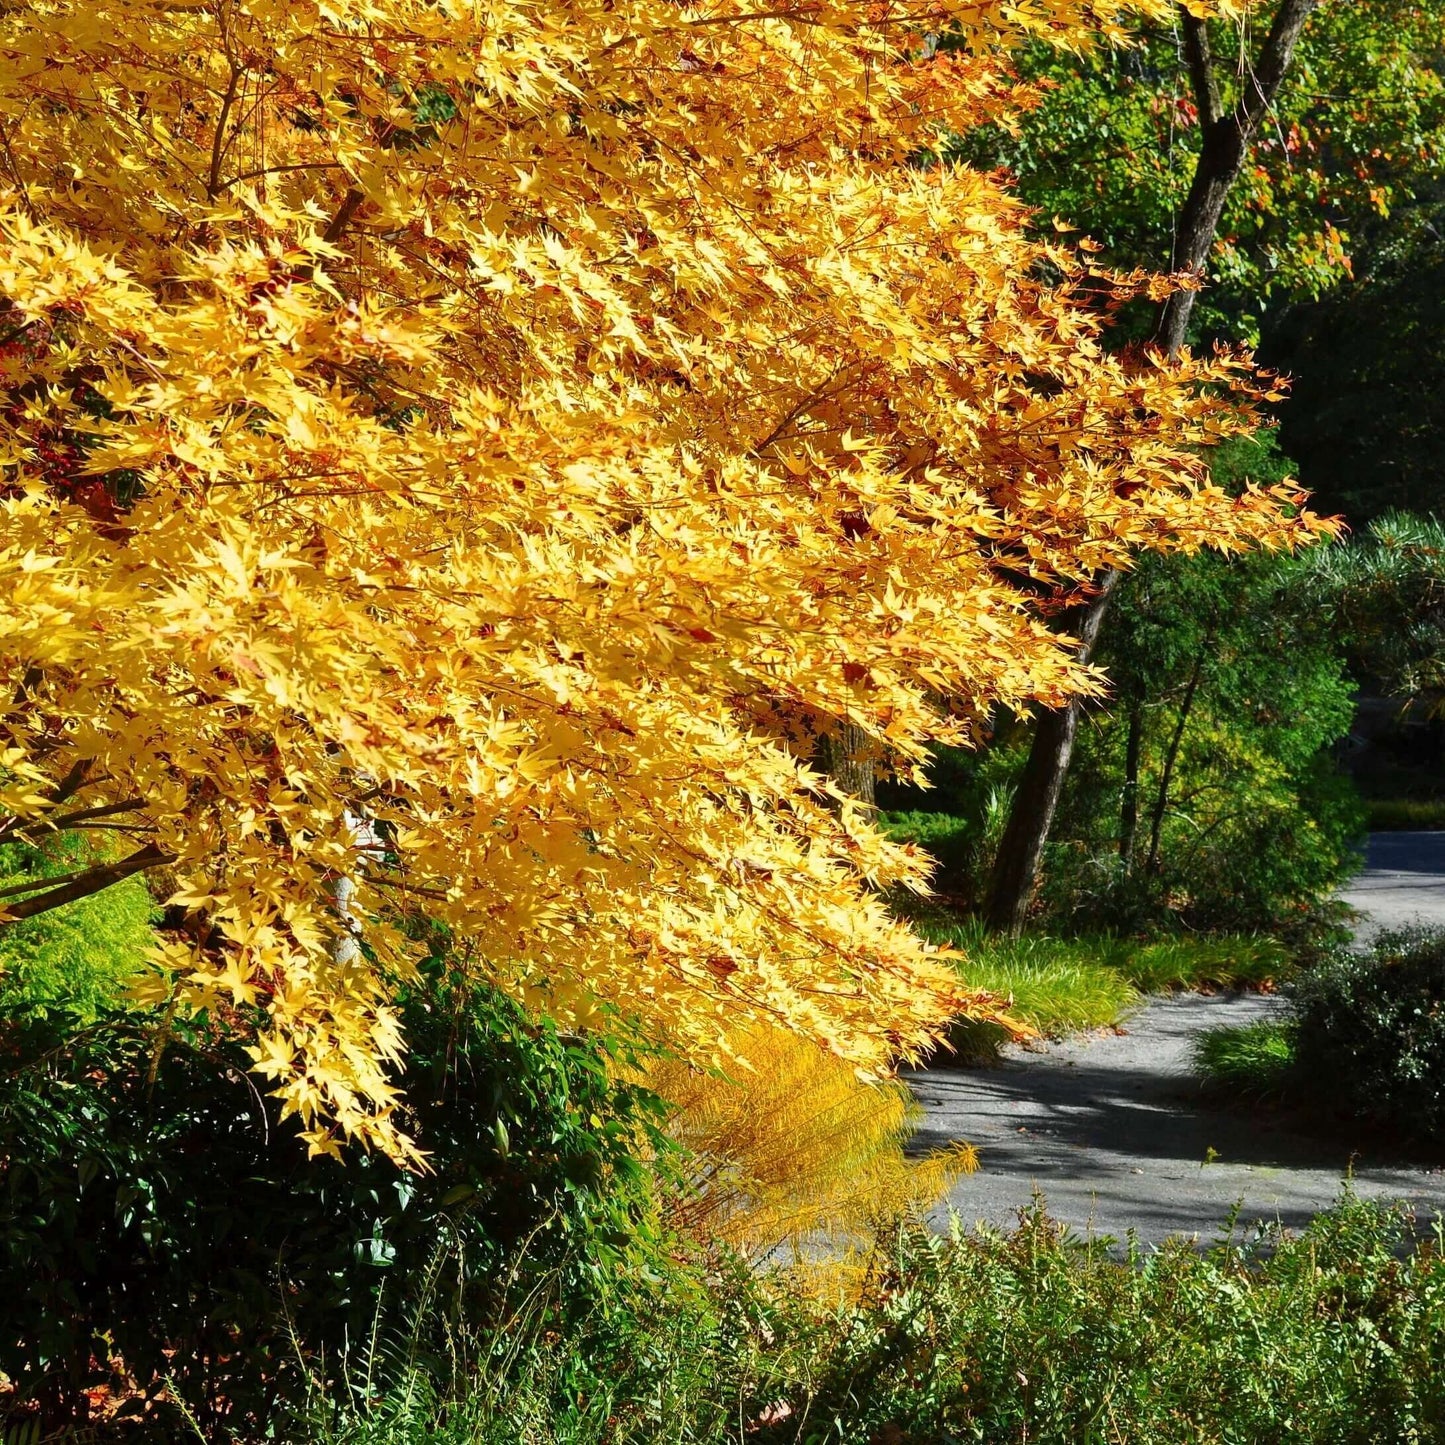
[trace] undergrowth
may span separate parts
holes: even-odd
[[[285,1437],[309,1445],[625,1445],[655,1442],[772,1445],[957,1445],[961,1442],[1044,1445],[1260,1445],[1371,1445],[1438,1440],[1445,1429],[1445,1265],[1437,1242],[1411,1250],[1412,1220],[1400,1212],[1348,1199],[1295,1238],[1276,1232],[1199,1251],[1181,1242],[1119,1262],[1100,1246],[1075,1240],[1036,1211],[1009,1234],[936,1236],[910,1227],[880,1237],[870,1269],[853,1298],[829,1305],[789,1287],[787,1274],[759,1278],[745,1271],[711,1275],[696,1292],[641,1289],[570,1331],[551,1330],[540,1315],[509,1314],[503,1331],[462,1343],[445,1370],[420,1363],[388,1391],[321,1390]]]
[[[1195,1073],[1209,1090],[1248,1102],[1279,1101],[1293,1092],[1295,1055],[1294,1029],[1287,1019],[1268,1019],[1245,1025],[1211,1029],[1198,1036],[1192,1060]]]
[[[1380,798],[1365,800],[1369,831],[1424,831],[1445,829],[1445,798]]]

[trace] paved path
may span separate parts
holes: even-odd
[[[980,1148],[981,1170],[959,1182],[949,1201],[965,1221],[1009,1225],[1038,1188],[1052,1215],[1075,1229],[1122,1238],[1132,1229],[1147,1244],[1177,1233],[1210,1238],[1239,1204],[1241,1225],[1264,1219],[1297,1228],[1337,1198],[1357,1140],[1305,1134],[1278,1120],[1203,1107],[1187,1072],[1192,1039],[1204,1028],[1265,1018],[1279,1004],[1268,996],[1210,997],[1186,995],[1152,1001],[1127,1023],[1127,1032],[1089,1036],[1032,1050],[1011,1049],[1000,1067],[987,1069],[929,1068],[911,1078],[925,1112],[917,1143],[924,1147],[963,1137]],[[1345,896],[1355,906],[1369,911],[1369,928],[1416,921],[1445,923],[1445,833],[1373,835],[1364,869]],[[1411,1200],[1425,1213],[1445,1207],[1445,1172],[1363,1156],[1354,1159],[1356,1189],[1361,1196]]]
[[[1342,893],[1342,898],[1366,917],[1358,933],[1367,940],[1374,932],[1422,923],[1445,925],[1445,831],[1373,833],[1369,839],[1365,868]]]

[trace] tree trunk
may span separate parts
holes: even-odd
[[[874,759],[869,754],[870,739],[865,730],[852,723],[842,721],[834,733],[818,739],[816,758],[818,767],[832,777],[839,787],[863,804],[871,813],[876,807]]]
[[[1202,143],[1191,187],[1176,226],[1172,269],[1194,272],[1202,279],[1227,197],[1243,168],[1255,133],[1273,105],[1291,63],[1295,44],[1318,0],[1280,0],[1271,29],[1257,60],[1247,73],[1238,102],[1224,113],[1213,71],[1206,23],[1179,6],[1180,22],[1201,125]],[[1162,306],[1154,339],[1172,358],[1184,344],[1197,291],[1179,291],[1170,296]]]
[[[1082,705],[1077,699],[1065,707],[1041,714],[994,865],[985,910],[985,921],[991,930],[1015,936],[1020,932],[1035,890],[1041,858],[1067,775]],[[1093,653],[1110,597],[1121,574],[1111,569],[1099,581],[1097,594],[1085,610],[1079,630],[1079,661],[1088,662]]]
[[[1125,761],[1125,774],[1120,807],[1119,854],[1125,873],[1132,871],[1139,821],[1139,787],[1143,734],[1143,707],[1138,701],[1131,704],[1128,716]]]
[[[1176,763],[1212,639],[1207,638],[1198,655],[1183,697],[1177,722],[1166,752],[1151,820],[1150,845],[1144,871],[1151,875],[1158,872],[1163,820],[1167,810],[1168,796]]]

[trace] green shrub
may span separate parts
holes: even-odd
[[[1292,1023],[1285,1019],[1272,1019],[1239,1026],[1210,1029],[1199,1036],[1194,1046],[1193,1069],[1207,1088],[1240,1100],[1260,1101],[1284,1098],[1294,1091],[1297,1081],[1295,1035]]]
[[[1436,1249],[1410,1250],[1410,1220],[1397,1212],[1348,1200],[1295,1239],[1276,1232],[1200,1252],[1184,1242],[1119,1262],[1098,1245],[1082,1245],[1035,1212],[1012,1234],[942,1237],[909,1227],[880,1240],[861,1293],[848,1304],[828,1307],[790,1288],[788,1278],[727,1274],[683,1296],[639,1287],[622,1309],[551,1332],[522,1320],[457,1376],[419,1369],[403,1389],[349,1391],[340,1410],[318,1399],[311,1423],[286,1430],[288,1439],[333,1445],[652,1445],[655,1441],[721,1445],[996,1445],[1027,1441],[1031,1445],[1378,1445],[1438,1440],[1445,1429],[1445,1263]]]
[[[1118,1264],[1099,1247],[1077,1245],[1037,1214],[1012,1235],[970,1240],[905,1233],[880,1265],[859,1306],[827,1321],[806,1385],[794,1399],[793,1421],[807,1417],[815,1444],[891,1440],[922,1444],[1028,1441],[1033,1445],[1173,1445],[1174,1441],[1327,1443],[1432,1440],[1445,1425],[1445,1381],[1437,1365],[1445,1334],[1445,1268],[1433,1252],[1397,1258],[1409,1236],[1406,1220],[1371,1206],[1350,1203],[1315,1222],[1300,1240],[1266,1235],[1258,1247],[1227,1245],[1201,1255],[1184,1241]],[[799,1439],[795,1422],[753,1436],[768,1445]]]
[[[1445,932],[1416,929],[1381,935],[1365,953],[1342,950],[1301,976],[1292,993],[1299,1074],[1319,1102],[1382,1123],[1418,1139],[1445,1140]]]
[[[618,1080],[614,1048],[567,1038],[493,994],[453,986],[442,972],[404,1001],[403,1022],[409,1041],[408,1126],[430,1157],[431,1173],[410,1176],[374,1154],[311,1160],[274,1101],[257,1094],[235,1034],[209,1023],[176,1024],[164,1045],[156,1016],[109,1013],[78,1032],[58,1017],[10,1016],[0,1028],[0,1371],[54,1423],[84,1414],[87,1389],[106,1386],[121,1366],[139,1389],[132,1408],[151,1418],[165,1383],[213,1438],[254,1435],[318,1373],[323,1377],[357,1355],[375,1329],[420,1316],[431,1323],[418,1348],[434,1352],[455,1330],[488,1317],[501,1279],[521,1261],[556,1297],[555,1309],[583,1308],[651,1258],[651,1178],[637,1156],[662,1148],[653,1096]],[[377,1389],[405,1362],[372,1360]]]

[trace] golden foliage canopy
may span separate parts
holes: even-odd
[[[805,720],[849,719],[906,768],[933,738],[967,739],[991,706],[1055,702],[1089,683],[1040,608],[1141,547],[1287,545],[1318,528],[1286,492],[1230,498],[1209,486],[1198,448],[1248,423],[1242,362],[1108,355],[1099,340],[1108,299],[1144,282],[1092,270],[1086,254],[1036,237],[997,177],[909,164],[929,137],[1026,104],[999,67],[1024,32],[1078,44],[1125,9],[1113,0],[573,0],[21,0],[0,12],[0,709],[0,836],[52,826],[131,829],[137,850],[115,873],[168,861],[196,925],[159,960],[181,1003],[231,1005],[257,1018],[257,1062],[322,1149],[348,1135],[405,1155],[393,1071],[403,1049],[387,999],[414,956],[396,919],[420,906],[463,933],[479,970],[506,990],[580,1027],[615,1006],[704,1058],[750,1017],[782,1021],[866,1070],[919,1047],[950,1010],[989,1005],[884,911],[872,885],[925,886],[924,866],[809,770]],[[926,37],[951,25],[974,44],[937,55]]]

